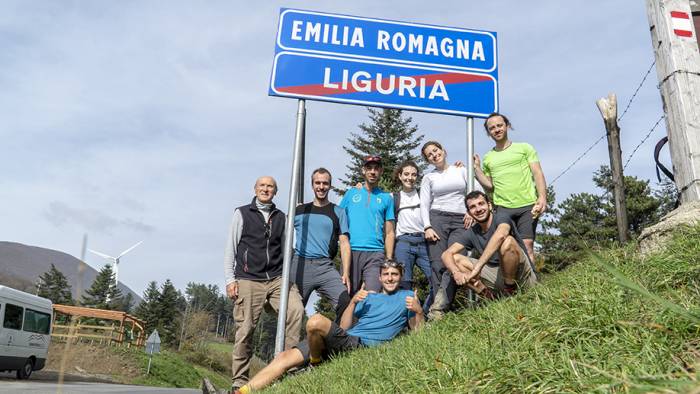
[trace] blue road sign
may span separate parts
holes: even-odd
[[[269,91],[270,95],[451,114],[464,116],[485,117],[498,110],[498,86],[496,33],[492,32],[375,19],[290,9],[281,9],[275,55]]]

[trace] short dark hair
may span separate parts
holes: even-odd
[[[311,181],[313,184],[313,179],[314,175],[319,174],[328,174],[328,175],[330,179],[330,183],[332,184],[332,176],[330,172],[330,171],[323,167],[319,167],[312,172],[311,177]]]
[[[487,203],[491,203],[490,199],[487,194],[479,190],[475,190],[470,192],[465,196],[465,206],[469,207],[468,206],[468,200],[475,199],[479,197],[483,197]]]
[[[401,276],[403,276],[404,270],[404,265],[401,263],[393,259],[385,259],[385,261],[381,264],[380,269],[380,275],[382,271],[383,270],[389,268],[394,268],[398,269]]]
[[[502,117],[506,125],[506,127],[513,129],[513,127],[511,123],[508,118],[504,115],[500,113],[496,112],[492,112],[485,120],[484,123],[484,127],[488,135],[488,128],[487,123],[489,119],[498,116]]]
[[[432,140],[427,142],[422,146],[421,150],[421,154],[425,161],[426,160],[427,161],[428,160],[427,156],[424,152],[427,147],[431,145],[433,145],[444,151],[444,149],[442,145],[439,142]]]
[[[403,171],[404,168],[409,166],[415,168],[418,175],[420,175],[420,169],[416,163],[414,161],[410,160],[406,160],[397,166],[394,171],[393,176],[394,183],[399,186],[401,183],[399,176]]]

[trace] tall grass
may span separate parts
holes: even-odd
[[[305,373],[290,377],[270,388],[268,392],[342,393],[491,392],[504,393],[521,392],[544,393],[595,392],[679,392],[700,390],[700,322],[696,319],[700,314],[700,226],[679,229],[664,250],[646,258],[638,257],[632,246],[610,250],[575,263],[568,270],[548,276],[541,285],[515,297],[492,303],[484,307],[452,314],[439,322],[429,324],[421,332],[401,337],[384,346],[352,352]]]

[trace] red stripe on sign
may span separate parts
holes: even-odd
[[[304,85],[283,87],[277,88],[278,91],[283,92],[299,94],[320,96],[355,93],[359,91],[352,87],[352,83],[347,80],[347,89],[326,87],[322,84]],[[434,74],[410,76],[418,82],[421,78],[425,78],[425,87],[433,86],[437,80],[441,80],[445,85],[451,84],[477,82],[492,80],[486,76],[455,73],[442,73],[440,74]],[[382,78],[381,83],[381,87],[385,90],[389,89],[390,85],[389,78]],[[376,91],[377,79],[368,79],[362,81],[369,81],[371,86],[371,91]],[[394,85],[394,89],[398,89],[398,77],[395,77]],[[333,83],[342,86],[342,81],[334,81]]]
[[[674,30],[674,33],[679,36],[686,37],[692,37],[692,33],[691,31],[683,30]]]
[[[671,11],[671,17],[675,18],[690,19],[689,16],[689,14],[685,12],[675,11]]]

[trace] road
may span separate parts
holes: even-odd
[[[118,394],[137,393],[176,394],[195,393],[201,393],[201,390],[193,389],[179,389],[115,384],[86,382],[68,382],[61,385],[57,383],[36,381],[18,381],[0,380],[0,393],[12,393],[55,394],[59,393],[63,394],[102,393]]]
[[[18,393],[47,394],[100,393],[120,394],[123,393],[142,393],[171,394],[201,393],[201,390],[195,389],[181,389],[115,384],[99,378],[82,376],[67,374],[64,376],[65,382],[61,385],[57,384],[58,374],[54,371],[37,371],[32,374],[29,380],[17,380],[14,373],[8,373],[0,372],[0,394],[14,394]]]

